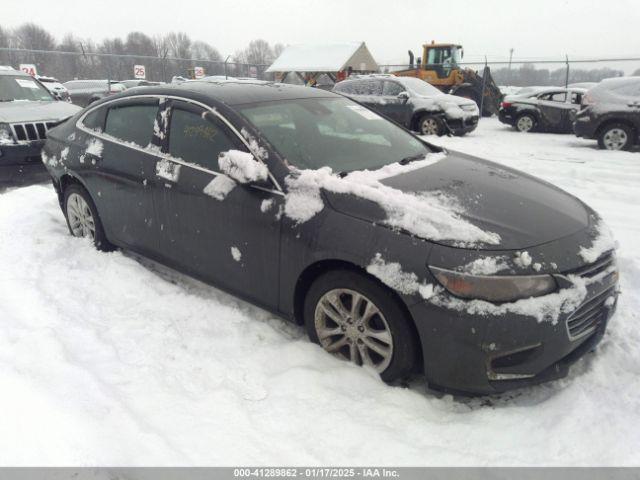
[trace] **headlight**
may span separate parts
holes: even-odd
[[[467,111],[474,111],[478,110],[478,109],[477,105],[473,104],[466,104],[461,106],[461,109]]]
[[[5,144],[13,144],[15,143],[11,129],[9,125],[4,123],[0,123],[0,145]]]
[[[480,299],[492,302],[503,302],[514,301],[519,299],[544,295],[554,291],[558,288],[555,279],[549,275],[515,276],[492,276],[472,275],[434,267],[429,267],[436,278],[446,290],[456,296],[468,299]]]

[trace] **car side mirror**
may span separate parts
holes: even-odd
[[[265,182],[268,178],[268,170],[266,165],[257,159],[250,153],[237,150],[230,150],[220,154],[218,161],[221,172],[240,184],[245,185],[254,183]]]
[[[409,97],[409,96],[408,92],[405,91],[401,92],[396,97],[404,102],[408,101]]]

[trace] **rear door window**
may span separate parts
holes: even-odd
[[[385,81],[383,88],[383,96],[396,96],[406,89],[400,84],[396,82],[390,81]]]
[[[105,124],[105,133],[124,142],[131,143],[141,147],[146,147],[151,143],[153,132],[153,128],[158,110],[158,101],[156,100],[151,103],[128,104],[109,108]]]
[[[540,96],[539,99],[548,101],[559,102],[565,102],[566,100],[566,92],[551,92]]]
[[[218,158],[220,153],[234,149],[239,150],[247,150],[239,138],[211,114],[205,110],[185,105],[173,105],[171,114],[169,140],[169,154],[173,157],[198,165],[213,171],[219,171]]]

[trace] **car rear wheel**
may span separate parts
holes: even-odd
[[[531,115],[527,114],[523,114],[517,118],[515,126],[518,131],[523,132],[529,132],[533,130],[536,124],[536,119]]]
[[[444,125],[441,119],[431,115],[426,115],[421,117],[419,122],[418,129],[421,135],[435,135],[440,136],[444,134]]]
[[[115,247],[107,240],[96,208],[88,192],[82,187],[76,184],[72,184],[65,189],[63,205],[68,227],[72,236],[83,238],[90,238],[98,250],[105,251],[112,251]]]
[[[628,150],[633,144],[633,130],[624,124],[611,124],[602,129],[598,138],[598,144],[600,148],[610,150]]]
[[[311,341],[320,345],[328,352],[342,359],[360,365],[365,365],[376,370],[384,381],[393,381],[408,375],[415,365],[418,351],[416,335],[411,327],[410,321],[394,296],[387,288],[363,274],[347,270],[330,271],[319,277],[312,285],[305,299],[304,310],[304,319],[307,332]]]

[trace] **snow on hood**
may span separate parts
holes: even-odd
[[[329,166],[316,170],[299,170],[285,179],[288,189],[286,196],[284,214],[298,223],[306,222],[322,210],[324,206],[321,190],[342,194],[349,194],[378,204],[387,214],[383,222],[391,227],[403,230],[422,238],[433,240],[449,240],[465,246],[474,246],[478,244],[487,244],[496,245],[500,243],[500,236],[494,232],[485,231],[469,222],[460,215],[464,212],[454,197],[435,191],[414,193],[405,191],[383,184],[380,180],[401,172],[405,173],[431,165],[445,158],[445,153],[428,154],[424,159],[405,166],[394,164],[375,171],[358,171],[341,178],[333,173]]]
[[[0,122],[5,123],[17,123],[47,121],[61,121],[73,115],[82,108],[67,102],[56,101],[40,102],[16,101],[18,102],[4,102],[0,104]]]
[[[437,95],[429,97],[425,96],[419,96],[414,94],[412,101],[417,107],[424,108],[430,111],[437,111],[442,110],[450,119],[464,119],[479,115],[479,110],[475,102],[466,98],[453,95],[445,94]]]

